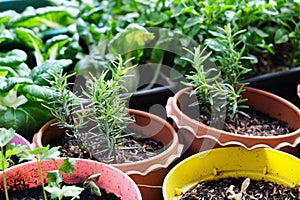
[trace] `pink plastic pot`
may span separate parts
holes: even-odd
[[[32,147],[28,140],[27,140],[22,136],[16,133],[15,134],[14,138],[10,141],[9,140],[8,144],[12,144],[13,143],[17,145],[19,144],[22,145],[26,146],[29,151],[30,149],[31,151]]]
[[[113,193],[117,196],[124,200],[142,200],[140,192],[137,186],[134,182],[130,177],[120,170],[111,166],[102,163],[89,160],[81,159],[76,159],[75,171],[72,175],[63,174],[63,181],[68,184],[83,183],[91,174],[101,173],[101,176],[99,180],[96,184],[107,191]],[[32,161],[14,166],[10,168],[5,171],[7,181],[7,185],[8,189],[16,190],[24,188],[31,188],[36,187],[41,185],[41,183],[38,172],[37,165],[35,161]],[[47,171],[56,169],[52,160],[43,160],[41,166],[43,173],[44,179],[46,180]],[[0,190],[4,191],[3,190],[3,183],[2,172],[0,175]],[[58,167],[62,162],[64,158],[59,158],[55,161],[57,161]]]

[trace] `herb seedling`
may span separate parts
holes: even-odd
[[[210,39],[206,41],[207,46],[201,51],[200,46],[193,51],[186,50],[192,55],[193,59],[185,57],[182,58],[190,63],[194,69],[191,74],[186,76],[187,81],[183,82],[185,85],[194,87],[190,94],[198,96],[198,102],[191,104],[194,106],[199,106],[201,113],[208,117],[211,116],[215,112],[222,114],[226,110],[231,113],[231,116],[236,122],[239,115],[249,116],[242,110],[248,107],[243,104],[247,99],[242,98],[241,94],[246,84],[238,82],[240,78],[249,71],[248,69],[243,67],[240,61],[242,59],[250,59],[242,56],[244,48],[237,52],[238,46],[242,41],[241,40],[235,43],[235,37],[244,31],[241,31],[233,34],[229,24],[224,28],[219,28],[220,32],[212,32],[218,38],[214,39]],[[215,50],[215,54],[212,60],[216,62],[216,66],[204,67],[203,62],[213,53],[204,54],[207,47],[209,47]]]
[[[86,89],[83,93],[90,103],[86,107],[92,115],[89,115],[89,119],[96,124],[96,125],[88,131],[90,135],[87,142],[88,144],[88,148],[92,148],[93,155],[97,157],[97,153],[105,153],[108,160],[112,160],[110,159],[116,160],[116,151],[121,138],[127,136],[122,134],[127,125],[134,121],[132,117],[128,115],[128,112],[126,108],[126,103],[128,96],[122,96],[122,93],[127,89],[121,84],[128,71],[135,66],[128,67],[127,64],[131,59],[124,62],[120,56],[117,62],[113,62],[110,71],[103,71],[99,78],[93,77],[86,82]],[[92,147],[100,145],[101,150],[96,150]],[[111,78],[108,77],[110,74]]]
[[[64,197],[72,197],[72,199],[79,198],[80,193],[85,189],[74,185],[68,186],[62,184],[63,180],[61,172],[68,174],[72,174],[75,170],[74,166],[76,165],[76,160],[68,159],[70,158],[65,158],[60,166],[57,166],[55,159],[60,153],[58,149],[60,147],[53,147],[51,148],[47,147],[38,148],[33,150],[27,150],[24,155],[22,155],[21,159],[31,160],[35,160],[37,164],[42,187],[43,191],[44,199],[47,200],[47,192],[51,193],[51,199],[57,199],[61,200]],[[43,160],[53,160],[56,169],[51,171],[47,171],[47,177],[48,183],[46,187],[42,173],[41,162]],[[93,179],[99,180],[100,174],[96,174],[89,177],[84,183],[84,187],[91,188],[92,194],[100,196],[101,194],[99,189],[97,185],[93,183]]]
[[[6,200],[10,200],[9,199],[7,188],[6,178],[5,173],[5,169],[7,169],[12,161],[10,158],[14,155],[18,155],[19,156],[26,148],[25,146],[21,145],[16,145],[12,144],[8,145],[8,142],[13,139],[15,135],[15,131],[11,128],[10,129],[0,128],[0,148],[1,146],[0,159],[1,163],[0,170],[2,170],[3,176],[3,183],[5,195]],[[5,149],[4,151],[4,147],[6,147]]]

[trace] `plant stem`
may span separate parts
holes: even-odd
[[[44,180],[41,167],[41,163],[37,157],[37,164],[40,178],[43,191],[44,199],[47,200],[47,195],[45,189]]]

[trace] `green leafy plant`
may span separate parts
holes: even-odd
[[[246,74],[249,70],[241,65],[240,61],[242,58],[243,48],[239,51],[236,50],[240,42],[234,43],[234,37],[241,32],[234,33],[233,35],[229,24],[224,28],[219,28],[220,32],[212,33],[218,37],[213,40],[206,40],[207,46],[214,48],[217,53],[212,60],[215,61],[216,66],[210,66],[206,67],[202,64],[208,57],[212,55],[212,51],[204,56],[205,48],[201,51],[200,46],[196,48],[194,52],[186,50],[192,55],[193,59],[183,57],[183,59],[191,63],[194,69],[191,74],[186,76],[187,80],[184,84],[188,86],[191,86],[195,88],[190,92],[190,95],[197,95],[198,101],[192,104],[195,106],[199,106],[200,112],[206,116],[211,117],[216,112],[224,115],[225,109],[231,113],[231,117],[235,120],[237,120],[239,115],[249,116],[242,110],[248,107],[243,103],[247,100],[241,97],[241,93],[246,83],[240,83],[239,79],[242,75]],[[210,119],[205,119],[204,122],[208,124]]]
[[[54,125],[65,128],[75,137],[83,141],[83,146],[81,143],[80,147],[84,149],[89,148],[95,158],[99,155],[106,155],[100,159],[106,159],[108,163],[116,160],[116,152],[119,148],[118,144],[122,138],[133,134],[122,134],[128,124],[134,122],[134,119],[128,113],[126,106],[127,100],[130,96],[127,92],[126,94],[127,89],[123,84],[127,79],[128,71],[136,67],[136,65],[130,66],[130,65],[133,58],[124,61],[120,55],[116,61],[113,61],[106,71],[104,69],[98,78],[90,74],[90,78],[81,87],[81,91],[76,91],[83,94],[79,96],[75,93],[71,92],[70,85],[67,80],[71,75],[59,73],[53,74],[53,81],[49,81],[52,89],[56,95],[50,100],[51,104],[45,106],[58,120]],[[97,149],[92,147],[96,146],[100,147]],[[84,136],[88,133],[88,137]]]
[[[229,22],[234,32],[238,32],[242,30],[246,30],[240,36],[244,38],[245,48],[245,55],[255,57],[259,61],[257,56],[262,53],[270,55],[274,55],[287,59],[288,67],[293,67],[297,62],[294,58],[293,54],[298,55],[299,45],[296,44],[299,39],[296,34],[299,30],[299,2],[293,1],[282,1],[278,0],[274,1],[248,1],[236,0],[230,1],[218,0],[197,2],[192,0],[182,1],[176,0],[171,3],[175,8],[170,19],[173,20],[174,29],[176,29],[185,35],[189,36],[202,45],[205,40],[214,37],[213,32],[217,31],[217,27],[225,27]],[[284,55],[276,48],[280,44],[286,44],[290,42],[294,45],[291,52],[287,52],[288,55]],[[175,63],[179,71],[187,65],[180,59],[176,58]],[[250,60],[243,60],[243,66],[253,69],[257,66],[252,62],[247,62]],[[253,70],[253,73],[258,73],[258,70]]]
[[[11,162],[14,162],[11,159],[12,156],[17,155],[19,156],[26,148],[25,146],[21,145],[16,145],[12,144],[8,145],[8,142],[14,138],[15,134],[15,130],[11,129],[13,128],[8,129],[4,128],[0,128],[0,145],[1,149],[0,156],[0,160],[1,164],[0,169],[2,171],[3,177],[3,183],[5,195],[5,199],[8,200],[9,200],[9,196],[8,195],[6,178],[5,173],[5,169],[7,169],[10,165]]]
[[[71,60],[51,60],[46,61],[41,65],[30,69],[26,63],[27,55],[24,51],[15,49],[4,53],[0,53],[0,110],[1,115],[0,126],[3,127],[8,128],[12,127],[26,138],[30,138],[42,124],[51,119],[51,114],[41,104],[47,104],[52,97],[57,97],[59,94],[49,89],[47,80],[52,80],[53,78],[52,74],[56,71],[58,72],[66,68],[71,64]]]
[[[126,108],[126,101],[129,96],[122,96],[122,92],[126,91],[126,89],[122,84],[127,73],[130,69],[136,67],[134,66],[128,67],[127,64],[131,59],[123,61],[121,57],[118,57],[118,61],[112,63],[112,69],[109,71],[104,71],[99,78],[93,77],[86,82],[86,89],[83,93],[89,103],[86,107],[91,115],[88,116],[96,125],[89,131],[90,135],[87,141],[93,141],[92,143],[88,142],[88,147],[98,146],[102,149],[98,151],[93,150],[93,155],[97,155],[99,153],[104,153],[109,161],[111,159],[116,160],[116,151],[121,138],[129,135],[122,134],[127,125],[134,121],[132,117],[128,115],[128,112]],[[107,77],[111,71],[111,78]]]
[[[60,153],[58,149],[60,147],[52,147],[46,146],[48,147],[37,148],[33,150],[28,150],[21,156],[21,160],[25,159],[28,160],[32,160],[36,161],[43,190],[44,199],[47,200],[47,192],[51,194],[51,199],[57,199],[61,200],[64,197],[72,197],[72,199],[79,199],[79,196],[84,189],[84,188],[72,185],[68,186],[63,184],[62,172],[67,174],[71,174],[75,171],[76,160],[67,158],[65,158],[60,166],[57,166],[55,159],[59,156]],[[94,174],[89,177],[83,184],[85,188],[90,188],[93,195],[102,196],[98,187],[93,181],[94,179],[98,180],[101,174]],[[46,186],[45,184],[42,172],[41,164],[42,160],[52,160],[56,168],[55,170],[47,171],[47,177],[48,183]]]

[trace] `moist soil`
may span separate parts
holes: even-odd
[[[233,120],[230,114],[226,113],[225,122],[223,128],[223,130],[234,134],[238,134],[252,136],[276,136],[288,134],[295,130],[286,123],[277,119],[273,118],[266,114],[251,108],[248,109],[244,111],[249,116],[239,115],[237,120]],[[209,125],[209,121],[207,117],[208,116],[200,115],[199,121]]]
[[[61,151],[60,157],[68,157],[88,159],[95,160],[106,163],[111,164],[129,163],[146,159],[162,153],[165,149],[163,143],[144,136],[140,133],[136,133],[132,136],[123,137],[118,145],[118,149],[115,151],[115,155],[108,158],[107,153],[100,153],[101,147],[94,145],[88,145],[83,141],[88,141],[84,136],[76,137],[72,134],[65,133],[49,142],[50,146],[60,146],[59,150]],[[96,139],[103,140],[103,138],[94,138],[93,141],[94,143]],[[97,152],[97,155],[92,153],[93,152]],[[85,146],[89,146],[85,148]],[[84,140],[81,139],[84,138]]]
[[[218,180],[206,181],[198,183],[195,187],[188,191],[183,194],[180,200],[197,200],[201,199],[210,200],[219,200],[230,199],[230,194],[238,194],[241,190],[241,186],[243,182],[246,178],[225,178]],[[299,193],[299,186],[297,187],[290,188],[271,182],[260,180],[250,180],[250,183],[243,194],[241,200],[252,200],[256,199],[265,200],[297,200],[300,198]]]
[[[44,200],[43,192],[42,191],[42,187],[36,187],[38,188],[22,189],[24,190],[9,191],[9,199],[12,200]],[[103,189],[100,188],[101,193],[101,197],[99,197],[92,195],[89,189],[85,189],[80,195],[80,199],[85,200],[120,200],[122,199],[116,196],[116,195],[112,193],[108,193]],[[2,193],[0,193],[0,200],[5,200],[4,194]],[[71,198],[69,197],[64,197],[63,200],[71,200]],[[47,194],[48,199],[52,199],[50,197],[50,194]]]

